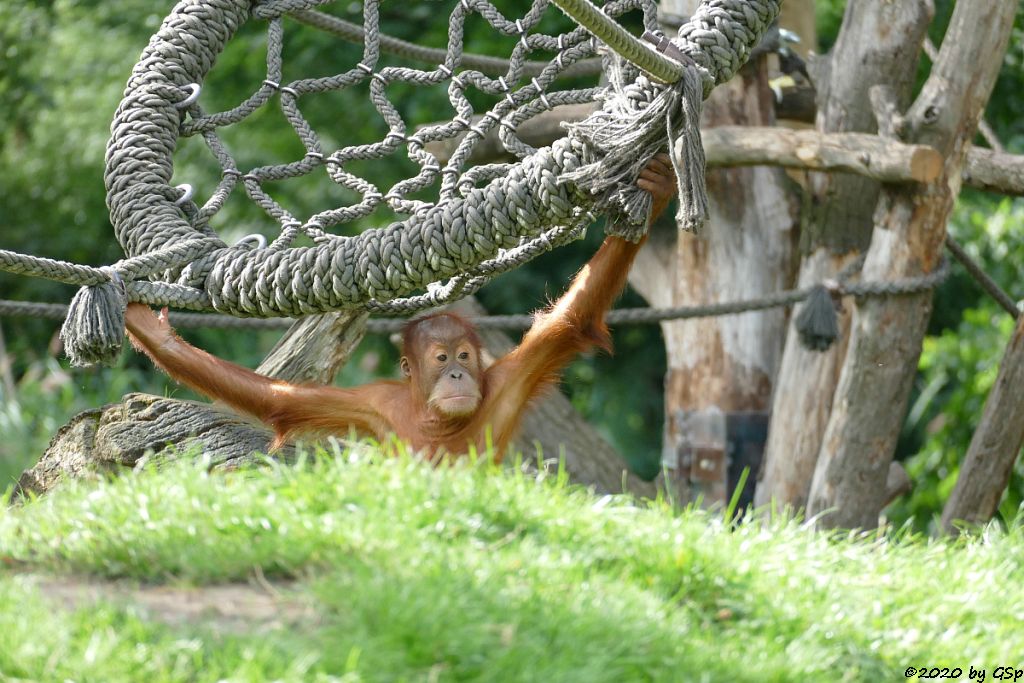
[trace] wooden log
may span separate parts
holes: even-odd
[[[961,467],[956,485],[944,508],[941,521],[943,529],[949,534],[959,533],[958,523],[982,524],[988,521],[995,513],[1024,441],[1024,323],[1024,317],[1020,317],[1002,359],[995,383],[987,399],[981,418]]]
[[[780,166],[798,170],[843,173],[878,183],[932,183],[942,171],[942,157],[934,148],[919,144],[908,144],[867,133],[825,132],[810,129],[796,130],[773,127],[743,126],[723,126],[702,131],[708,168],[754,166]],[[967,187],[1014,196],[1024,196],[1024,156],[971,147],[968,153],[962,181]],[[546,146],[564,135],[560,122],[580,120],[593,111],[593,104],[559,106],[524,123],[520,128],[523,140],[536,147]],[[475,149],[470,158],[471,163],[489,163],[511,158],[502,150],[497,137],[488,135]],[[427,143],[426,148],[444,164],[456,148],[451,140]],[[873,208],[873,203],[861,197],[860,203]],[[864,86],[877,82],[866,76]],[[913,5],[899,5],[904,11]],[[877,5],[884,9],[893,5]]]
[[[734,167],[758,165],[770,165],[804,170],[848,172],[880,182],[899,183],[913,182],[929,184],[938,178],[943,166],[942,156],[935,150],[923,145],[908,145],[874,135],[859,133],[835,133],[826,135],[814,130],[798,130],[778,128],[728,126],[703,130],[703,140],[710,167]]]
[[[718,168],[707,172],[710,218],[702,235],[681,234],[674,224],[666,229],[660,224],[640,254],[630,282],[653,306],[679,306],[747,298],[789,286],[795,240],[797,204],[790,193],[791,183],[781,168]],[[703,449],[698,468],[693,466],[695,439],[705,446],[715,440],[691,433],[700,425],[721,423],[722,414],[767,411],[785,332],[785,312],[776,310],[727,317],[664,322],[661,326],[666,346],[668,368],[665,387],[665,422],[662,459],[673,498],[683,504],[699,495],[705,505],[721,505],[726,501],[728,468],[724,448]],[[713,140],[717,127],[744,124],[768,126],[774,123],[774,94],[767,85],[767,56],[763,54],[745,65],[733,80],[717,88],[705,104],[702,124]],[[682,15],[691,15],[697,4],[694,0],[662,0],[661,11]]]
[[[212,469],[233,469],[258,462],[253,453],[267,453],[272,435],[267,429],[253,424],[233,413],[207,404],[136,393],[125,396],[122,402],[86,411],[75,416],[55,434],[40,460],[18,478],[17,493],[44,494],[66,478],[87,478],[117,474],[157,462],[166,463],[184,455],[206,457]],[[289,458],[293,451],[285,448],[276,455]]]
[[[308,383],[330,384],[365,335],[368,312],[344,311],[306,317],[294,323],[257,367],[256,372],[267,376],[297,383]]]
[[[961,186],[967,150],[999,72],[1018,5],[1017,0],[994,0],[986,3],[957,3],[938,59],[927,82],[906,117],[909,140],[936,148],[945,158],[944,174],[937,182],[922,186],[888,186],[883,189],[863,275],[865,281],[886,281],[929,274],[937,267],[944,245],[946,224]],[[870,298],[857,303],[851,337],[811,489],[808,511],[824,527],[875,528],[883,502],[886,478],[902,424],[933,299],[930,293],[898,297]]]
[[[1017,196],[1024,196],[1024,155],[1013,155],[981,148],[973,148],[969,151],[963,175],[964,183],[970,187],[996,193]]]
[[[65,478],[89,477],[143,467],[155,461],[166,462],[185,454],[207,458],[212,469],[231,469],[258,462],[257,453],[267,453],[273,436],[267,428],[238,415],[226,407],[135,393],[125,396],[121,403],[86,411],[74,417],[56,433],[39,461],[20,476],[17,489],[22,493],[44,494]],[[258,372],[288,381],[330,383],[364,334],[367,314],[355,312],[340,312],[307,317],[294,323],[259,366]],[[290,458],[294,450],[289,447],[278,451],[274,457]]]
[[[828,139],[860,140],[877,129],[876,118],[869,103],[869,92],[874,83],[888,83],[896,97],[909,102],[920,47],[933,13],[929,0],[915,0],[901,3],[848,3],[840,34],[832,52],[814,62],[820,106],[816,134]],[[762,476],[754,499],[759,507],[773,502],[781,508],[805,509],[849,338],[850,310],[848,306],[839,316],[839,338],[828,351],[807,350],[791,328],[788,334],[777,381]],[[870,241],[874,209],[880,190],[879,180],[846,173],[810,173],[807,185],[810,196],[802,238],[804,251],[798,281],[803,288],[833,277],[866,250]],[[892,150],[912,149],[904,145],[891,145]],[[905,160],[900,167],[909,168],[913,165]],[[841,66],[856,64],[856,69]],[[860,170],[852,165],[847,171]]]

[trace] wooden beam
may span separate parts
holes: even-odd
[[[879,128],[868,97],[874,83],[887,83],[893,96],[901,98],[903,110],[910,101],[920,46],[934,15],[931,0],[906,0],[898,3],[848,2],[840,32],[832,51],[809,62],[816,88],[816,130],[822,134],[872,134]],[[847,305],[838,314],[839,337],[832,347],[822,352],[805,348],[791,324],[776,382],[764,463],[755,498],[758,507],[772,503],[780,508],[805,509],[845,353],[852,314]],[[812,172],[804,184],[807,192],[801,234],[802,259],[797,285],[804,288],[834,277],[865,251],[870,243],[874,208],[882,188],[879,180],[848,173]],[[834,66],[856,64],[856,70]]]
[[[307,383],[331,384],[340,368],[345,364],[364,336],[369,313],[360,311],[341,311],[305,317],[293,324],[255,370],[260,374],[295,383]]]
[[[864,133],[823,133],[812,129],[796,130],[774,127],[725,126],[702,130],[707,167],[777,166],[812,171],[846,172],[885,183],[933,182],[942,170],[942,157],[936,150],[925,145],[903,143]],[[999,153],[983,148],[970,148],[963,175],[963,184],[977,189],[1014,196],[1024,196],[1024,156]],[[559,106],[522,124],[517,132],[523,141],[535,147],[544,147],[565,134],[561,123],[581,120],[594,110],[593,104]],[[488,163],[509,158],[493,131],[478,144],[470,158],[470,163]],[[443,163],[449,161],[459,139],[427,143],[425,148]]]
[[[973,148],[969,151],[963,176],[965,185],[986,191],[1015,196],[1024,196],[1024,155],[1013,155],[982,148]]]
[[[728,126],[702,131],[708,165],[717,167],[769,165],[806,170],[847,172],[889,183],[931,182],[938,178],[943,166],[943,159],[935,149],[921,145],[909,145],[862,133],[821,133],[815,130],[796,130],[781,128]]]

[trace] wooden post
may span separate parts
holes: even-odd
[[[884,82],[908,103],[921,44],[932,15],[931,0],[911,0],[896,3],[849,2],[841,31],[831,54],[818,60],[814,69],[818,94],[817,131],[874,133],[877,127],[868,96],[871,86]],[[757,506],[774,502],[780,507],[805,508],[846,349],[850,319],[848,308],[840,318],[840,337],[831,349],[821,352],[804,349],[793,329],[787,336],[775,392],[763,473],[755,498]],[[802,248],[804,255],[799,274],[799,287],[806,287],[834,276],[868,247],[871,234],[873,213],[881,187],[875,180],[843,173],[810,173],[809,196]]]
[[[1024,441],[1024,316],[1021,315],[1004,354],[996,381],[986,402],[982,416],[960,470],[956,485],[943,511],[942,528],[950,534],[958,534],[957,522],[963,521],[972,524],[981,524],[990,520],[996,510]]]
[[[947,159],[942,179],[919,189],[888,187],[882,193],[862,278],[868,281],[882,281],[922,275],[934,271],[942,254],[946,223],[960,189],[966,153],[999,71],[1019,0],[957,3],[939,57],[917,100],[906,115],[904,128],[910,141],[935,147]],[[931,293],[917,295],[867,299],[856,306],[850,341],[811,487],[808,510],[824,527],[875,528],[883,502],[886,479],[901,426],[931,308]]]
[[[775,167],[715,169],[707,173],[711,217],[703,235],[680,234],[677,226],[659,226],[637,259],[630,283],[654,306],[677,306],[754,297],[790,285],[791,262],[796,230],[796,207],[785,172]],[[786,313],[777,310],[717,318],[662,323],[668,360],[665,394],[665,426],[662,455],[667,477],[677,474],[671,488],[682,504],[701,494],[705,505],[725,503],[727,467],[722,453],[720,467],[706,461],[714,449],[705,449],[697,471],[704,474],[691,490],[693,464],[685,456],[693,451],[686,429],[702,412],[711,421],[715,412],[766,411],[771,397],[773,380],[781,353]],[[773,94],[767,84],[767,56],[750,61],[730,82],[717,88],[705,104],[704,128],[740,124],[769,126],[774,124]],[[661,11],[682,16],[691,16],[698,3],[694,0],[662,0]]]

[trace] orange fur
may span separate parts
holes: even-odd
[[[184,342],[168,328],[161,327],[148,309],[133,303],[127,321],[133,344],[147,354],[171,377],[206,395],[263,421],[274,429],[276,446],[300,434],[356,434],[384,439],[391,433],[431,456],[439,452],[458,454],[484,448],[489,431],[499,459],[511,440],[529,403],[558,380],[561,371],[577,354],[594,346],[610,350],[610,339],[603,315],[625,284],[626,274],[639,246],[611,236],[577,277],[565,295],[541,315],[518,347],[473,379],[478,381],[482,396],[478,409],[468,417],[450,419],[429,410],[414,388],[418,375],[404,381],[380,381],[352,388],[294,385],[265,377],[213,356]],[[423,372],[422,342],[416,335],[426,321],[447,317],[463,330],[478,355],[481,345],[473,327],[459,316],[444,312],[413,320],[403,332],[404,354],[415,358],[413,373]]]
[[[353,388],[301,386],[270,379],[192,347],[173,333],[163,316],[157,318],[145,305],[130,304],[125,320],[134,345],[143,351],[170,376],[196,390],[262,420],[274,429],[276,446],[300,433],[361,434],[384,440],[391,433],[432,458],[444,453],[458,455],[475,448],[482,452],[488,439],[496,448],[496,458],[501,459],[531,401],[558,381],[561,370],[579,353],[595,346],[610,351],[611,345],[604,314],[625,286],[627,273],[641,245],[609,236],[561,298],[541,314],[518,346],[484,371],[479,365],[480,340],[470,323],[451,313],[433,314],[411,321],[403,332],[403,367],[410,375],[405,381],[380,381]],[[674,186],[666,162],[653,163],[637,183],[655,193],[654,216],[663,211]],[[479,392],[479,402],[469,411],[437,407],[433,395],[443,383],[455,386],[440,402],[476,400],[459,395],[463,384]],[[457,366],[448,356],[460,357],[468,347],[476,356]]]

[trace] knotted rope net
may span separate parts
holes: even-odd
[[[633,185],[640,169],[655,154],[674,143],[683,227],[698,229],[704,218],[703,155],[699,137],[700,103],[716,84],[731,78],[777,15],[781,0],[706,0],[670,41],[659,33],[654,0],[614,0],[598,9],[585,0],[533,0],[524,16],[510,19],[488,0],[457,0],[449,15],[447,48],[425,52],[444,60],[426,68],[381,65],[381,50],[396,47],[380,30],[379,0],[363,2],[362,57],[347,70],[330,76],[283,82],[283,35],[299,23],[334,32],[352,25],[313,9],[325,2],[314,0],[183,0],[173,9],[136,64],[112,125],[105,178],[110,216],[127,259],[108,268],[76,271],[68,265],[0,251],[0,268],[87,284],[75,298],[62,333],[70,356],[78,364],[110,361],[120,350],[126,301],[223,312],[242,317],[294,316],[358,307],[385,314],[406,314],[468,294],[495,275],[579,236],[596,212],[610,214],[607,231],[635,240],[644,233],[651,198]],[[247,99],[226,111],[208,112],[203,108],[202,85],[227,42],[245,22],[262,22],[267,30],[266,76]],[[365,92],[389,130],[381,141],[330,148],[302,111],[306,99],[340,91]],[[287,163],[241,168],[220,132],[273,105],[278,107],[304,148],[304,155]],[[358,201],[305,216],[297,215],[275,200],[268,183],[320,173],[358,196]],[[214,219],[232,193],[242,192],[276,224],[279,235],[267,244],[225,244],[214,228]],[[596,101],[602,106],[549,147],[535,150],[516,135],[519,125],[556,105]],[[174,154],[180,138],[200,136],[221,170],[221,180],[205,197],[188,186],[171,186]],[[395,87],[446,88],[453,120],[418,126],[404,119],[390,93]],[[506,61],[467,56],[462,50],[465,22],[476,14],[497,31],[517,40]],[[417,173],[384,189],[353,171],[352,161],[378,161],[401,154],[417,166]],[[552,87],[564,73],[583,70],[597,53],[603,54],[609,86],[564,90]],[[475,146],[495,129],[502,146],[517,162],[467,167]],[[583,25],[557,35],[544,34],[539,27],[552,2]],[[646,30],[660,39],[658,51],[627,34],[613,19],[638,10]],[[384,205],[400,220],[356,234],[344,234],[344,225],[367,217]],[[456,150],[442,166],[427,145],[452,140]],[[472,101],[494,101],[487,111],[477,113]]]

